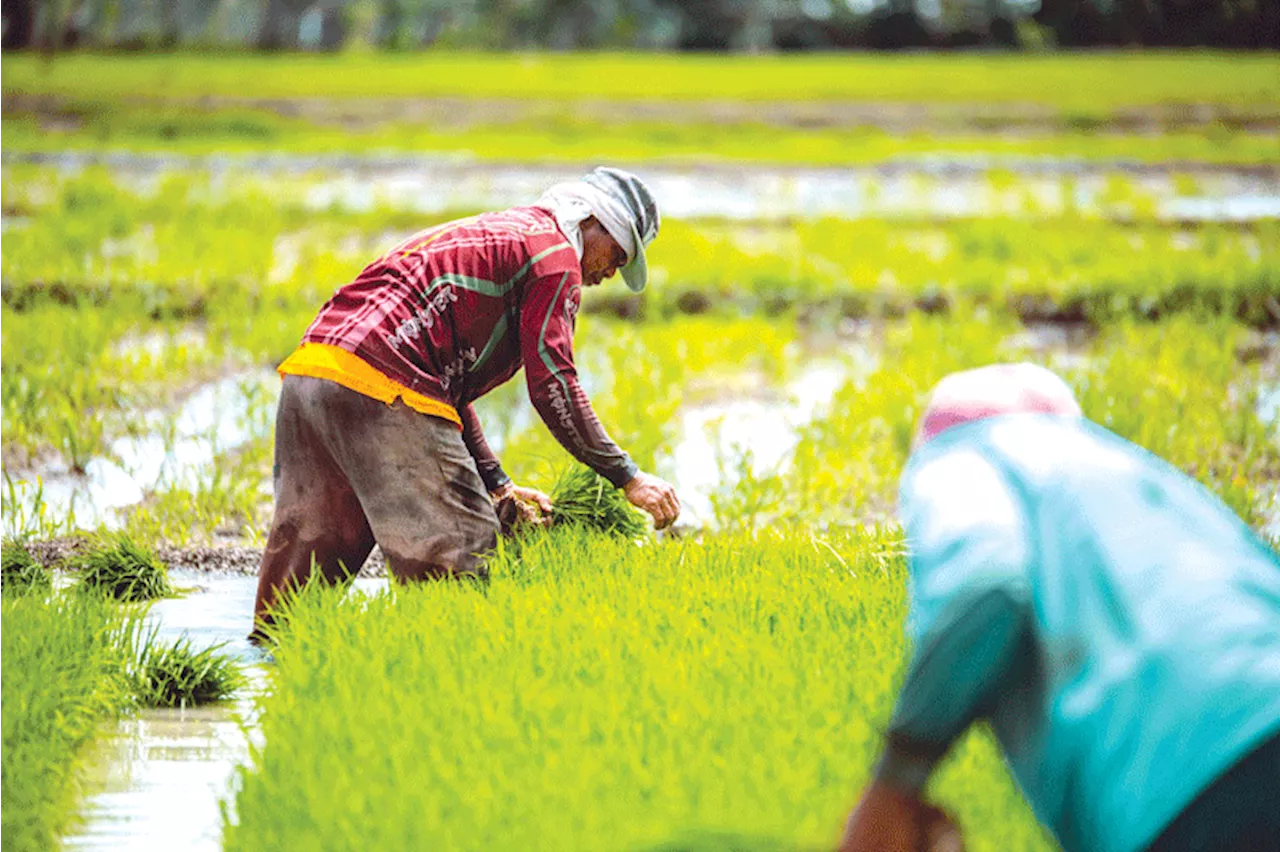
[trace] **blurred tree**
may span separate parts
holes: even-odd
[[[921,48],[930,46],[933,40],[917,13],[919,5],[913,0],[887,0],[881,11],[873,16],[867,31],[867,46],[878,49],[892,49]]]
[[[252,45],[265,50],[333,50],[346,45],[409,51],[430,45],[495,49],[534,48],[554,49],[609,48],[759,51],[861,47],[884,48],[1015,46],[1027,38],[1031,48],[1131,45],[1280,48],[1280,0],[596,0],[188,0],[4,0],[4,49],[39,48],[49,52],[75,44],[132,48],[200,44]]]
[[[28,6],[32,29],[29,43],[47,54],[72,46],[79,40],[75,19],[79,4],[73,0],[45,0]],[[6,15],[9,9],[6,2]]]
[[[262,0],[264,7],[257,39],[258,49],[269,50],[294,49],[299,48],[299,40],[301,17],[312,4],[311,0]]]
[[[158,17],[161,23],[159,38],[160,46],[167,49],[176,46],[181,38],[181,28],[179,16],[180,4],[175,0],[153,0],[153,6],[158,7]]]
[[[35,10],[33,0],[5,0],[3,8],[3,32],[2,43],[3,49],[18,49],[32,46],[35,38]]]

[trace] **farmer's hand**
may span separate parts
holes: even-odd
[[[872,783],[849,818],[839,848],[840,852],[964,852],[964,844],[958,828],[945,812],[913,796],[882,783]]]
[[[525,524],[532,524],[536,526],[544,526],[550,523],[552,504],[548,496],[537,489],[517,486],[508,482],[490,494],[504,532],[509,535],[516,527]]]
[[[674,489],[670,484],[655,476],[644,472],[638,472],[623,488],[627,500],[633,505],[643,510],[652,516],[657,529],[664,529],[677,519],[680,509],[680,504]]]
[[[554,506],[548,495],[537,489],[513,485],[511,493],[517,500],[526,505],[533,504],[545,515],[550,515]]]

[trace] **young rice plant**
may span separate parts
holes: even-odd
[[[569,468],[561,475],[552,491],[551,498],[553,504],[552,521],[555,526],[576,525],[632,540],[641,538],[648,534],[649,526],[644,516],[628,502],[622,491],[587,467],[578,465]]]
[[[52,589],[52,574],[47,568],[37,562],[23,543],[6,539],[0,547],[0,575],[2,575],[2,590],[4,595],[23,594],[30,592],[44,593]]]
[[[80,586],[85,589],[100,592],[118,600],[128,602],[148,601],[172,595],[174,590],[169,582],[167,568],[153,553],[141,546],[126,533],[103,535],[88,553],[78,559],[77,564],[80,569]]]
[[[197,651],[187,637],[171,643],[163,642],[153,630],[139,642],[137,666],[134,676],[136,697],[139,704],[152,707],[189,707],[220,701],[230,697],[244,682],[243,675],[235,661],[221,650],[222,645],[215,645]]]

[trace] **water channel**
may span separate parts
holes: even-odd
[[[1251,221],[1280,216],[1280,168],[1269,166],[1227,166],[1203,163],[1156,164],[1047,157],[974,156],[910,156],[868,166],[816,167],[707,162],[694,165],[646,164],[641,171],[669,217],[708,217],[748,220],[917,216],[960,218],[984,215],[1054,215],[1068,208],[1090,214],[1127,217],[1136,198],[1153,208],[1159,218],[1180,221]],[[385,206],[432,215],[462,209],[491,209],[531,203],[552,183],[576,178],[593,164],[516,164],[437,156],[218,155],[205,157],[117,152],[4,153],[3,163],[26,162],[49,165],[70,173],[92,166],[105,166],[130,186],[145,192],[168,173],[208,173],[214,186],[232,187],[256,178],[270,178],[276,190],[294,185],[306,205],[318,210],[336,206],[359,211]]]

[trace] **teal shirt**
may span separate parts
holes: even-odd
[[[1280,726],[1280,562],[1273,551],[1208,490],[1148,452],[1087,421],[1032,414],[995,417],[950,428],[916,451],[901,479],[900,507],[911,550],[909,635],[917,651],[894,720],[917,736],[931,729],[948,740],[975,715],[989,718],[1009,765],[1038,816],[1067,851],[1134,852],[1145,848],[1202,789]],[[987,624],[994,639],[985,642],[977,624]]]

